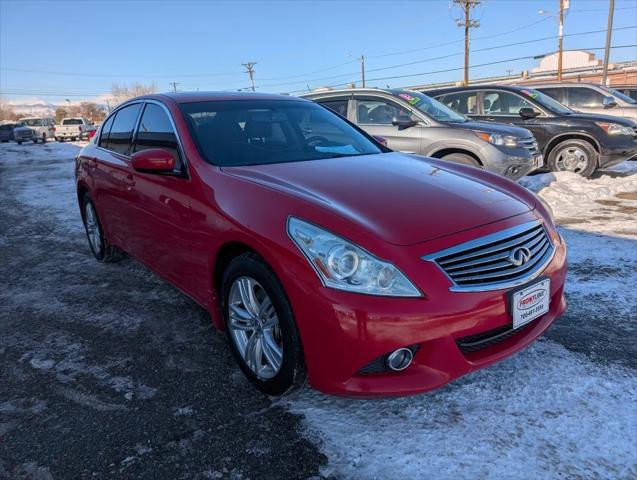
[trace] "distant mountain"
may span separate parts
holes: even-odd
[[[100,97],[81,100],[70,102],[63,102],[53,103],[40,98],[35,98],[4,100],[1,101],[2,106],[12,110],[17,114],[21,116],[54,116],[56,108],[79,105],[82,101],[87,101],[95,103],[99,106],[106,108],[106,101],[111,95],[105,95]]]

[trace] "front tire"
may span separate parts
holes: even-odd
[[[95,257],[99,262],[108,263],[119,261],[123,255],[121,251],[108,243],[104,237],[102,225],[99,219],[95,205],[88,193],[84,195],[82,202],[82,219],[84,224],[87,237],[91,251]]]
[[[234,356],[244,374],[253,385],[262,392],[269,395],[281,395],[292,389],[300,387],[305,381],[305,370],[300,339],[292,311],[281,284],[266,263],[255,253],[245,253],[233,259],[224,273],[222,283],[223,312],[227,335]]]
[[[481,168],[480,163],[474,158],[467,154],[459,153],[454,153],[446,155],[441,159],[448,161],[461,164],[466,165],[472,166],[477,168]]]
[[[591,176],[596,169],[598,164],[598,154],[594,147],[588,142],[584,140],[574,139],[570,139],[561,142],[554,147],[550,152],[548,156],[548,162],[549,168],[553,171],[569,171],[580,175],[587,178]]]

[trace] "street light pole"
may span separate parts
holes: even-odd
[[[614,11],[614,0],[610,0],[609,9],[607,29],[606,36],[606,40],[603,69],[602,84],[607,86],[608,78],[608,74],[609,56],[611,44],[612,31]]]

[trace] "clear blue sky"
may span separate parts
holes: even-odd
[[[459,12],[448,0],[394,1],[232,1],[180,1],[22,1],[0,0],[0,90],[4,99],[35,96],[52,100],[86,97],[109,92],[113,83],[155,82],[160,91],[170,90],[170,81],[178,82],[181,90],[209,90],[236,89],[250,85],[240,63],[256,60],[256,84],[261,91],[287,92],[346,82],[359,81],[359,63],[350,56],[365,54],[369,79],[429,72],[462,66],[462,30],[454,24]],[[539,9],[556,12],[559,0],[485,0],[475,13],[482,26],[472,32],[474,50],[557,35],[557,20],[538,15]],[[606,29],[608,0],[571,0],[571,8],[566,19],[565,34]],[[555,51],[557,39],[472,53],[471,65]],[[369,85],[396,86],[461,79],[462,71],[369,81]],[[522,60],[471,69],[473,77],[506,74],[507,68],[517,72],[537,65],[535,60]],[[616,0],[615,27],[637,26],[637,0]],[[604,33],[565,37],[566,49],[600,47],[604,46]],[[615,30],[613,45],[637,44],[637,29]],[[611,60],[637,60],[637,47],[612,51]],[[409,62],[421,62],[397,68],[379,69]],[[409,50],[409,53],[381,56]]]

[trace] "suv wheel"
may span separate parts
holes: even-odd
[[[570,139],[559,143],[552,149],[548,156],[548,162],[549,168],[553,171],[568,171],[579,174],[584,177],[590,177],[597,167],[598,161],[598,154],[594,147],[588,142],[584,140],[574,139]]]
[[[277,278],[264,261],[256,254],[246,253],[232,260],[223,275],[222,290],[223,310],[226,330],[233,354],[245,376],[262,392],[271,395],[281,395],[293,388],[300,387],[305,381],[305,371],[300,340],[292,311],[282,287]]]

